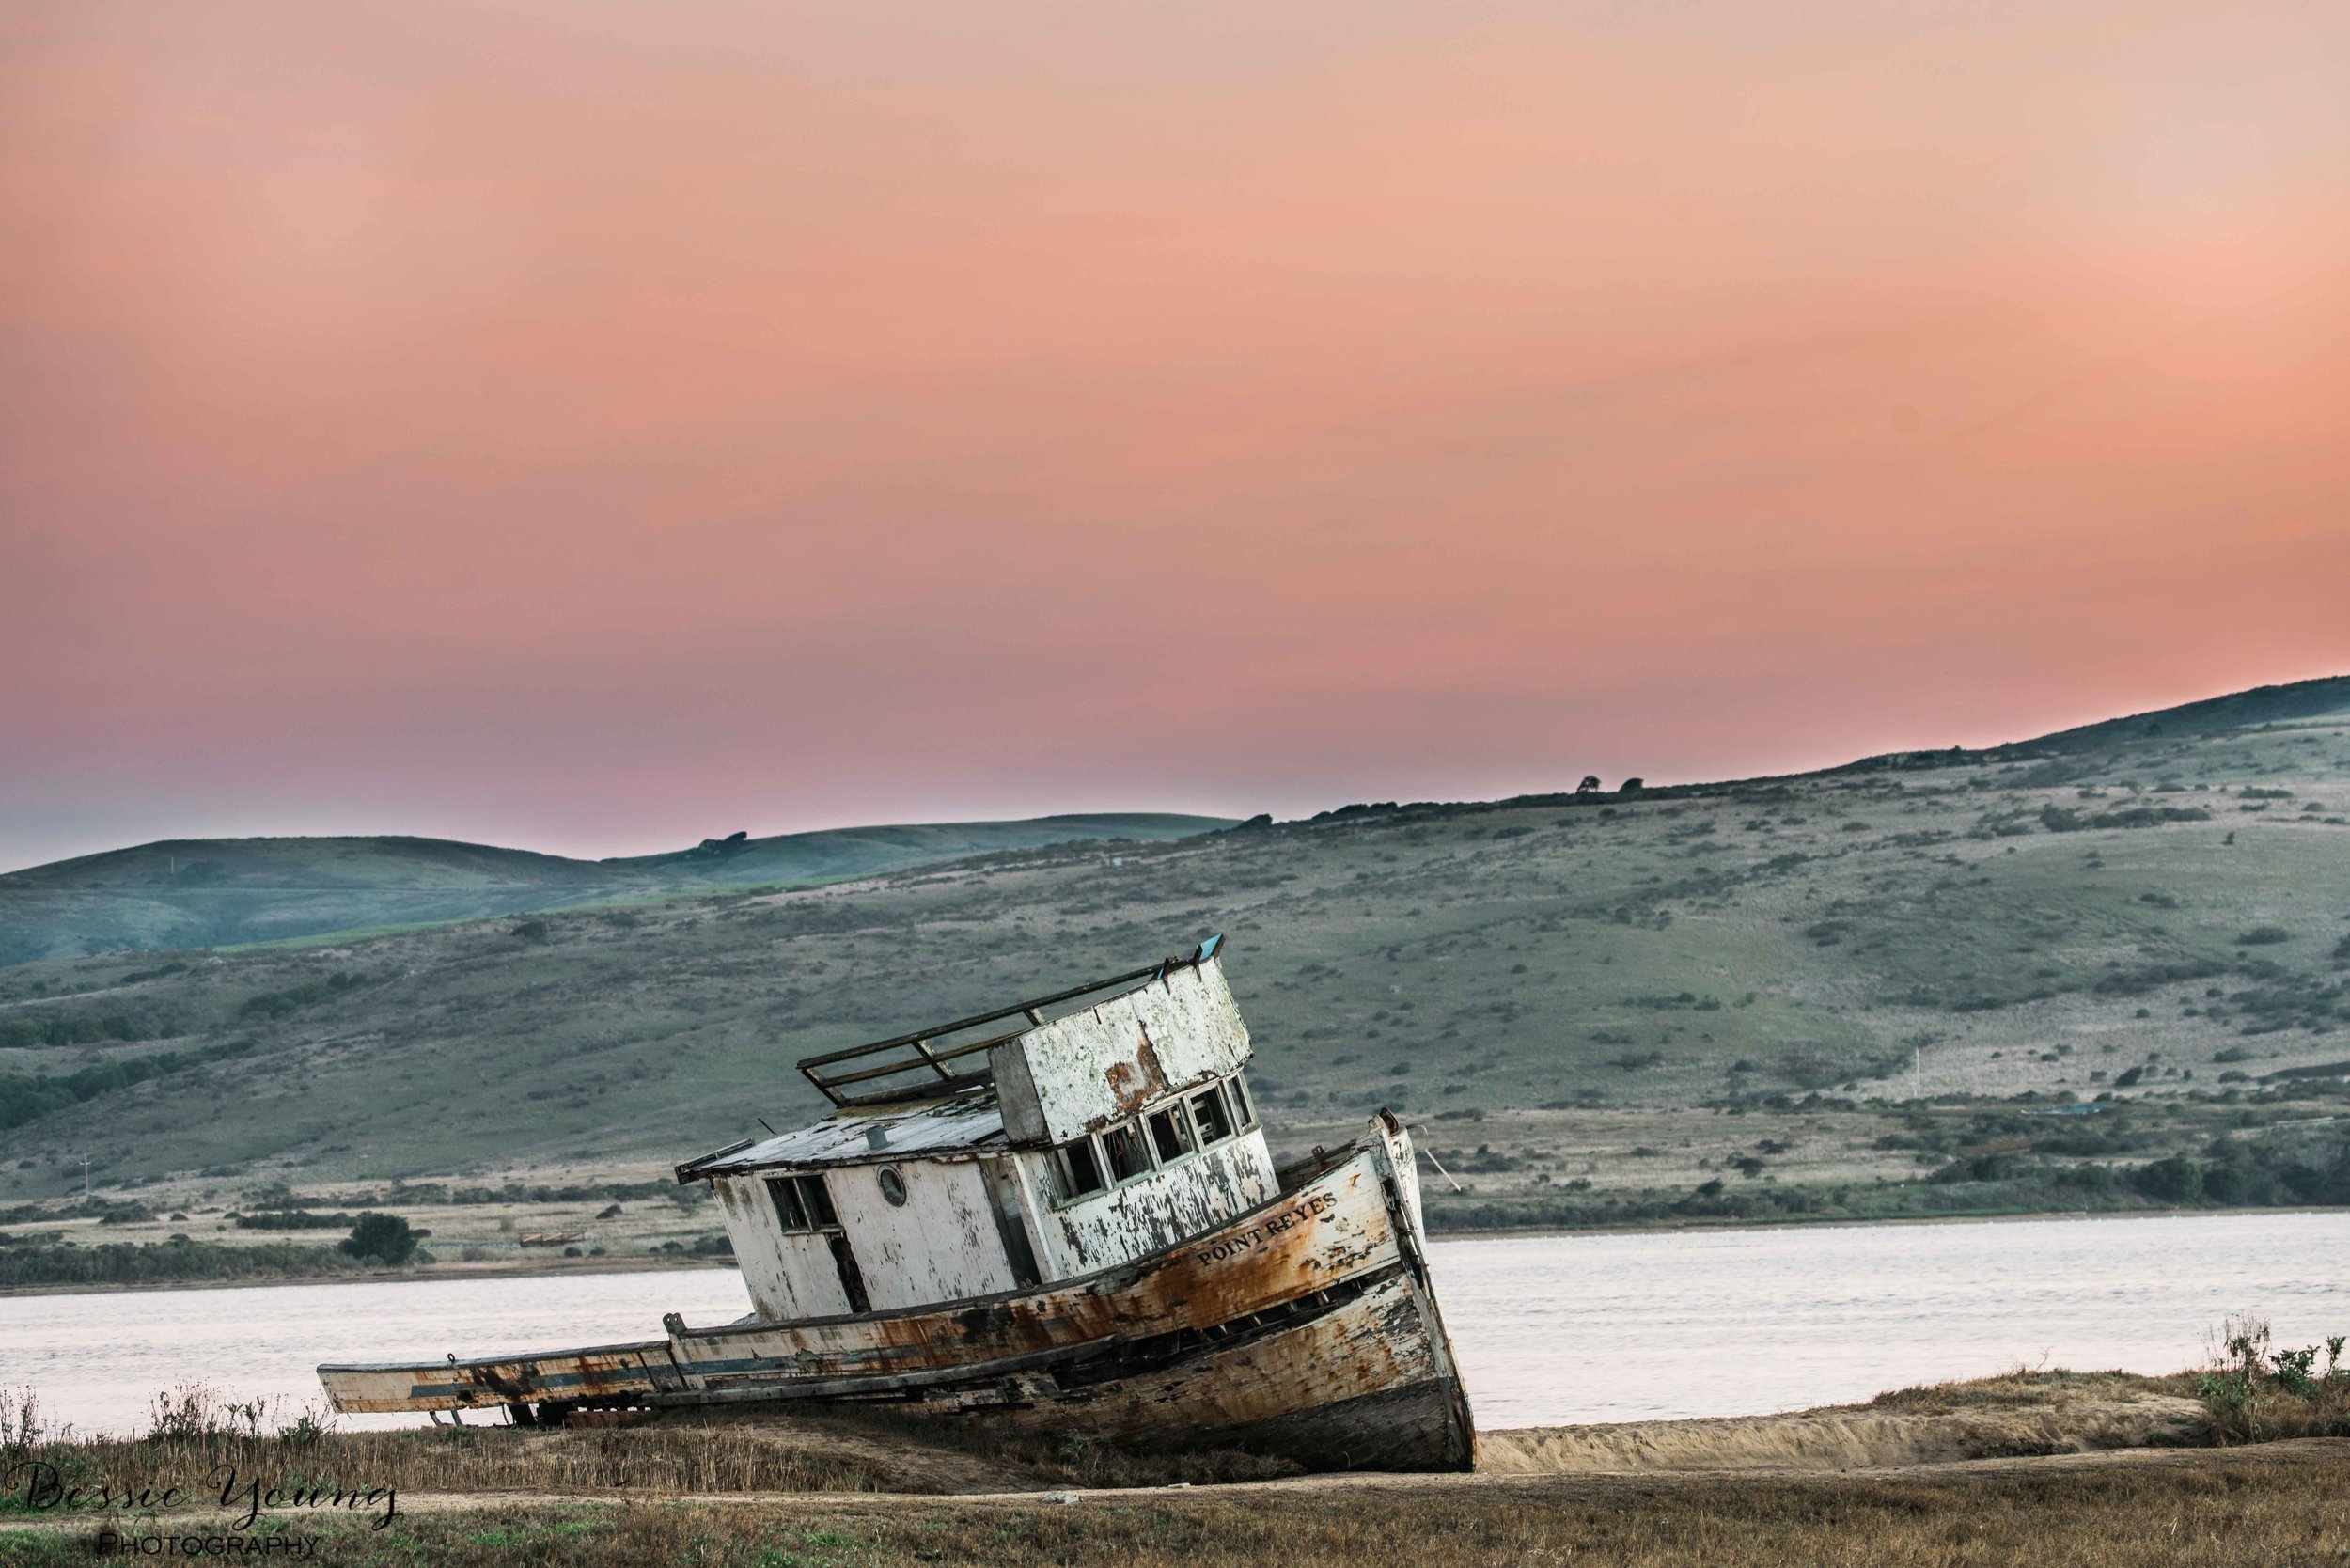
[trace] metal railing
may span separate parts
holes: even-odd
[[[1189,955],[907,1034],[800,1059],[796,1067],[838,1107],[886,1105],[945,1097],[989,1085],[993,1080],[984,1053],[1047,1022],[1043,1009],[1157,980],[1173,969],[1197,964],[1218,951],[1221,935],[1203,941]],[[971,1039],[956,1038],[1017,1017],[1018,1027]],[[960,1066],[977,1057],[976,1067]]]

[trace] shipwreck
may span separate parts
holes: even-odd
[[[828,1121],[760,1140],[746,1139],[676,1167],[677,1180],[713,1187],[755,1311],[725,1325],[691,1326],[671,1313],[658,1340],[426,1364],[321,1365],[320,1378],[341,1412],[505,1411],[517,1425],[604,1424],[711,1406],[744,1412],[798,1402],[885,1402],[912,1412],[1149,1447],[1229,1446],[1282,1455],[1315,1468],[1461,1469],[1472,1465],[1475,1428],[1430,1276],[1412,1143],[1398,1118],[1382,1109],[1350,1146],[1277,1165],[1245,1077],[1253,1048],[1211,938],[1186,957],[797,1064],[836,1108]]]

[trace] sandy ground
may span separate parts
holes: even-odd
[[[2200,1435],[2203,1414],[2196,1401],[2179,1396],[2144,1394],[2060,1399],[2045,1404],[2001,1404],[1946,1413],[1850,1406],[1783,1416],[1499,1431],[1480,1437],[1479,1472],[1489,1475],[1578,1474],[1807,1469],[1847,1470],[1942,1465],[2009,1457],[2059,1455],[2193,1442]]]

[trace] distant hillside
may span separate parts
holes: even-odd
[[[168,840],[62,861],[0,876],[0,965],[114,950],[206,948],[534,912],[728,886],[802,883],[864,876],[978,854],[1089,839],[1156,840],[1226,828],[1230,820],[1149,812],[1054,816],[1024,821],[864,827],[752,839],[741,834],[672,854],[592,861],[447,840],[398,837]]]
[[[2090,749],[2125,740],[2195,736],[2350,713],[2350,676],[2339,676],[2256,688],[2147,713],[2098,722],[2050,734],[2003,749],[2032,753]]]
[[[1347,808],[1313,820],[1135,844],[1008,848],[839,886],[707,894],[402,932],[325,947],[50,960],[0,971],[0,1088],[16,1095],[0,1198],[56,1196],[77,1185],[85,1154],[112,1184],[174,1170],[246,1185],[297,1171],[370,1179],[469,1169],[672,1160],[821,1108],[792,1058],[971,1012],[1173,953],[1218,929],[1259,1048],[1259,1096],[1287,1147],[1329,1140],[1382,1102],[1420,1120],[1471,1195],[1431,1177],[1432,1202],[1592,1202],[1612,1182],[1627,1205],[1793,1183],[1841,1137],[1856,1204],[1961,1160],[1996,1172],[2023,1147],[1987,1123],[1925,1136],[1864,1107],[1911,1094],[2154,1097],[2151,1122],[2070,1124],[2071,1158],[2148,1157],[2166,1101],[2211,1117],[2291,1111],[2276,1085],[2333,1083],[2350,1059],[2350,716],[2306,714],[2183,734],[2147,714],[2053,756],[1920,754],[1895,766],[1716,785],[1463,805]],[[397,858],[421,903],[436,877],[509,908],[608,893],[640,870],[355,840],[344,871],[365,885]],[[751,861],[756,845],[662,872],[728,879],[743,866],[837,869],[847,861]],[[1089,819],[1000,829],[1035,839],[1137,829],[1132,822]],[[984,832],[908,829],[933,837],[854,853],[947,854]],[[175,876],[179,852],[159,846],[127,880]],[[279,881],[325,876],[333,858],[273,861]],[[264,876],[265,847],[220,872]]]

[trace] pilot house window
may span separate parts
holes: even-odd
[[[1093,1135],[1082,1136],[1054,1150],[1054,1177],[1059,1201],[1066,1203],[1106,1190],[1178,1162],[1198,1151],[1216,1148],[1256,1124],[1256,1118],[1238,1075],[1163,1104],[1160,1108]]]
[[[1170,1162],[1190,1151],[1190,1134],[1180,1105],[1171,1105],[1166,1109],[1151,1115],[1147,1120],[1152,1140],[1161,1163]]]
[[[1096,1155],[1091,1137],[1081,1137],[1057,1150],[1058,1173],[1062,1196],[1066,1200],[1102,1190],[1107,1185]]]
[[[1128,1122],[1109,1129],[1103,1135],[1103,1142],[1113,1180],[1121,1182],[1150,1172],[1152,1163],[1138,1124]]]
[[[1231,1137],[1234,1129],[1220,1089],[1212,1085],[1208,1090],[1192,1097],[1190,1104],[1202,1146],[1214,1146]]]
[[[768,1179],[766,1185],[783,1230],[790,1233],[838,1228],[839,1222],[822,1176],[806,1175]]]

